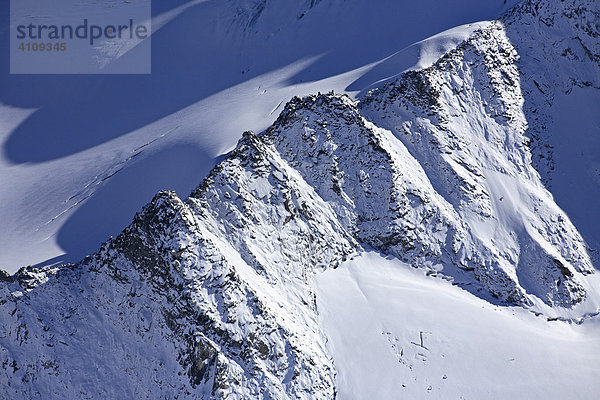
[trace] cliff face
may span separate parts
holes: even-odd
[[[495,22],[476,33],[466,42],[446,55],[432,67],[408,73],[401,78],[367,94],[361,105],[362,112],[376,124],[391,130],[423,167],[433,186],[455,209],[469,228],[472,240],[463,241],[463,256],[457,261],[474,270],[476,278],[499,297],[514,300],[526,293],[533,294],[548,304],[566,306],[579,302],[585,297],[585,291],[574,276],[574,272],[586,274],[594,271],[584,242],[565,214],[555,204],[551,194],[545,189],[538,173],[532,165],[529,147],[527,118],[523,110],[524,101],[521,90],[517,53],[508,38],[501,22]],[[510,296],[506,282],[514,283],[515,292]]]
[[[571,62],[593,63],[598,72],[597,11],[563,2],[559,10],[549,11],[547,2],[526,2],[504,20],[492,22],[427,69],[407,72],[363,96],[357,103],[345,96],[331,94],[292,99],[276,121],[264,134],[245,133],[238,145],[185,201],[172,192],[160,192],[124,232],[76,265],[37,269],[26,268],[0,282],[0,340],[2,397],[79,398],[334,398],[336,371],[318,320],[312,276],[370,248],[402,260],[497,304],[524,306],[543,313],[552,307],[594,309],[594,292],[586,277],[594,271],[584,240],[544,186],[531,155],[539,153],[540,122],[532,124],[533,104],[540,106],[546,99],[543,89],[534,104],[527,101],[536,72],[520,62],[519,49],[509,37],[517,25],[523,33],[521,45],[555,29],[570,29],[581,47],[579,53],[547,44]],[[598,85],[591,79],[568,80],[573,85]]]
[[[562,133],[555,130],[554,123],[562,115],[552,115],[558,111],[554,107],[562,96],[571,94],[573,90],[581,89],[600,90],[600,26],[598,22],[600,18],[600,11],[595,1],[562,1],[559,5],[549,1],[531,0],[524,2],[503,19],[505,28],[520,56],[521,89],[526,100],[524,108],[528,121],[528,135],[532,140],[533,163],[548,186],[552,186],[552,177],[555,167],[553,137]]]
[[[598,156],[600,146],[599,117],[597,106],[600,102],[600,11],[596,1],[530,1],[524,2],[512,13],[504,18],[505,29],[520,57],[517,63],[521,77],[521,90],[525,101],[523,107],[528,123],[527,137],[531,139],[529,146],[531,150],[533,165],[540,174],[545,186],[550,189],[557,203],[569,215],[590,248],[595,264],[599,263],[600,233],[597,222],[600,218],[600,210],[596,205],[600,190],[600,160]]]

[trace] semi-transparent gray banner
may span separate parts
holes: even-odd
[[[151,0],[54,0],[50,1],[30,0],[11,0],[10,19],[10,73],[15,74],[149,74],[151,70]]]

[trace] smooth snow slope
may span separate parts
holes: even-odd
[[[600,389],[600,328],[598,319],[586,320],[580,325],[557,321],[548,321],[519,308],[496,307],[440,279],[433,279],[397,260],[384,258],[376,253],[366,253],[336,269],[317,275],[315,281],[320,318],[337,371],[338,398],[342,400],[365,399],[510,399],[595,399]]]
[[[426,38],[453,27],[497,17],[517,1],[505,3],[501,0],[444,2],[430,0],[413,2],[350,0],[275,2],[237,0],[176,2],[153,0],[152,74],[147,76],[97,76],[75,75],[58,76],[8,75],[8,0],[0,6],[2,55],[0,82],[0,267],[12,272],[26,264],[75,260],[95,250],[108,236],[117,234],[158,189],[173,189],[185,196],[215,163],[218,157],[232,148],[244,130],[263,131],[274,119],[291,96],[331,90],[355,93],[375,82],[414,66],[425,66],[466,36],[477,25],[467,26],[424,42]],[[361,77],[381,60],[386,65]],[[134,57],[133,50],[120,57]]]

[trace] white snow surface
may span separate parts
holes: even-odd
[[[315,277],[319,315],[337,371],[338,399],[345,400],[374,398],[379,399],[541,399],[595,399],[600,388],[597,377],[600,370],[600,328],[598,319],[589,320],[579,325],[537,317],[523,309],[494,306],[440,279],[433,279],[397,260],[384,257],[377,253],[369,252]]]

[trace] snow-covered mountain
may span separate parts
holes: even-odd
[[[518,55],[507,38],[501,23],[496,22],[477,32],[466,42],[446,55],[432,67],[408,73],[401,78],[369,93],[362,104],[366,114],[378,125],[391,130],[419,162],[434,187],[454,208],[469,227],[469,235],[477,244],[456,243],[453,250],[461,253],[461,262],[465,268],[474,270],[478,279],[488,281],[488,287],[500,286],[505,293],[500,297],[516,299],[522,296],[518,286],[549,304],[570,305],[579,302],[584,296],[570,269],[585,274],[594,272],[585,243],[565,214],[557,207],[532,164],[526,136],[527,120],[523,110],[524,101],[520,89],[520,79],[516,62]]]
[[[579,203],[593,221],[594,201],[582,196],[561,208],[551,192],[572,178],[555,166],[569,155],[556,156],[563,118],[551,115],[577,90],[586,100],[598,95],[598,10],[593,1],[552,2],[527,0],[498,21],[480,23],[467,39],[430,64],[379,79],[354,98],[332,93],[293,97],[263,133],[247,132],[186,200],[171,191],[159,192],[124,231],[77,264],[24,269],[0,279],[0,312],[1,396],[8,398],[248,398],[299,399],[432,397],[437,398],[566,398],[593,398],[599,387],[595,375],[600,362],[598,323],[600,288],[592,249],[599,230],[588,221],[571,220],[569,207]],[[256,2],[241,10],[246,30],[256,29],[262,15],[268,15],[270,2]],[[315,13],[327,1],[304,4]],[[586,176],[591,191],[598,190],[598,181]],[[398,60],[392,57],[389,63],[371,76],[382,73]],[[593,147],[598,138],[592,136],[585,144]]]
[[[232,150],[245,130],[262,131],[272,124],[291,97],[333,90],[352,95],[379,79],[417,65],[427,65],[468,36],[480,22],[496,18],[517,0],[457,0],[451,3],[428,0],[407,3],[390,0],[297,0],[284,2],[245,0],[152,0],[152,74],[136,76],[109,75],[9,75],[8,29],[0,29],[1,57],[7,61],[0,64],[0,170],[0,267],[14,273],[23,265],[74,262],[95,251],[108,237],[115,236],[127,226],[135,213],[160,190],[174,190],[183,195],[190,193],[224,154]],[[84,0],[96,6],[133,8],[150,0],[104,1]],[[2,2],[0,18],[3,27],[8,27],[9,2]],[[62,10],[77,19],[83,18],[81,5]],[[136,57],[135,48],[119,57],[125,61]]]

